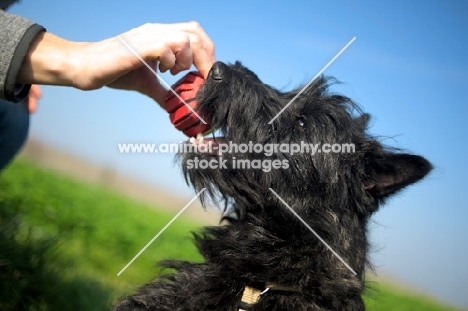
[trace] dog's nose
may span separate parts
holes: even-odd
[[[222,80],[225,72],[226,72],[226,65],[223,63],[219,61],[215,62],[217,63],[214,63],[210,71],[208,76],[213,79],[216,80]]]

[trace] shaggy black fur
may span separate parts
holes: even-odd
[[[300,153],[292,155],[279,152],[269,156],[257,153],[224,154],[220,159],[216,153],[188,153],[181,157],[187,181],[198,191],[206,187],[205,195],[225,200],[226,207],[236,215],[229,218],[229,225],[205,228],[202,233],[195,236],[196,243],[205,260],[201,263],[170,261],[161,264],[166,267],[174,268],[177,272],[159,278],[140,289],[138,293],[121,301],[113,310],[216,310],[237,311],[243,290],[247,286],[264,289],[267,282],[300,288],[300,291],[269,290],[248,310],[353,310],[365,310],[361,296],[364,286],[365,269],[370,266],[367,261],[368,241],[366,236],[368,220],[386,198],[424,177],[431,169],[431,163],[419,156],[400,153],[385,147],[365,132],[369,116],[360,112],[349,98],[328,93],[328,88],[333,79],[321,77],[309,87],[269,126],[269,122],[300,90],[283,93],[261,82],[255,74],[240,64],[226,65],[217,61],[197,96],[199,112],[210,121],[212,128],[222,131],[224,138],[215,139],[218,143],[228,141],[239,144],[251,142],[263,144],[285,143],[355,144],[355,153]],[[356,272],[356,276],[340,262],[290,211],[268,188],[278,193]],[[279,160],[282,165],[269,171],[261,168],[234,169],[231,165],[233,158],[266,161]],[[188,169],[194,158],[226,160],[227,169]]]

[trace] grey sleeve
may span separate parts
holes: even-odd
[[[1,31],[0,38],[0,99],[4,99],[13,102],[18,102],[26,97],[30,89],[30,85],[17,84],[16,80],[20,67],[32,41],[33,41],[37,34],[45,30],[43,27],[23,17],[7,13],[0,10],[0,27]]]

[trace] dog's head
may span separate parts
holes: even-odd
[[[199,113],[209,120],[213,129],[223,137],[205,138],[198,146],[211,147],[211,151],[186,153],[183,158],[183,165],[186,178],[198,191],[205,187],[210,195],[223,197],[228,203],[233,202],[241,214],[251,210],[264,210],[270,205],[279,203],[268,188],[276,192],[290,204],[304,209],[355,209],[356,213],[367,216],[375,210],[381,200],[424,177],[431,169],[430,162],[419,156],[394,152],[384,147],[375,139],[366,133],[369,116],[361,113],[358,107],[347,97],[330,93],[328,89],[334,79],[320,77],[303,90],[299,89],[283,93],[261,82],[254,73],[237,62],[232,66],[217,61],[212,68],[207,79],[197,95]]]

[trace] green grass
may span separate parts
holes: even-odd
[[[430,298],[400,289],[397,288],[389,284],[380,282],[381,283],[371,283],[372,289],[368,290],[367,295],[363,295],[367,310],[381,310],[404,311],[414,311],[418,310],[425,311],[453,311],[457,309],[442,304]]]
[[[4,297],[10,297],[11,292],[23,293],[28,286],[36,288],[40,277],[31,273],[31,271],[41,270],[41,275],[49,275],[50,280],[43,282],[45,287],[51,287],[47,284],[57,284],[59,298],[63,296],[64,301],[73,302],[77,307],[62,310],[103,310],[116,298],[129,293],[138,285],[147,281],[160,271],[154,266],[157,261],[170,258],[201,260],[192,243],[190,232],[200,227],[184,218],[178,218],[119,278],[117,274],[176,213],[158,211],[151,207],[136,202],[100,186],[85,184],[39,168],[23,160],[18,160],[0,175],[0,228],[4,234],[0,236],[0,240],[11,241],[9,245],[0,245],[0,284],[6,276],[11,284],[9,291],[4,290]],[[30,293],[33,301],[39,293],[34,289]],[[36,254],[43,259],[27,261]],[[0,292],[0,310],[5,310],[1,303],[4,301]],[[50,302],[37,301],[37,306],[46,305]]]
[[[180,216],[119,278],[117,274],[160,229],[173,217],[175,213],[164,212],[134,201],[101,186],[86,184],[37,167],[24,160],[17,160],[0,175],[0,310],[28,310],[32,311],[59,310],[105,310],[118,298],[130,293],[137,287],[161,271],[154,264],[161,259],[173,258],[200,261],[200,256],[193,245],[190,232],[199,229],[199,225]],[[368,310],[432,310],[454,310],[437,304],[426,298],[408,294],[385,285],[377,285],[365,299]]]

